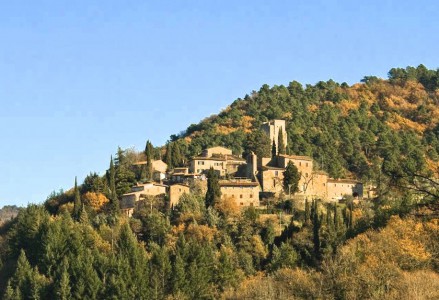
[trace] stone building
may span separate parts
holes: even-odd
[[[344,196],[352,196],[356,198],[363,198],[363,184],[359,181],[348,179],[327,179],[327,199],[331,201],[337,201],[343,199]]]
[[[223,177],[227,175],[233,175],[238,171],[240,167],[246,164],[245,160],[239,157],[232,155],[232,151],[226,148],[222,147],[214,147],[203,150],[202,155],[194,157],[190,162],[189,168],[189,172],[195,174],[202,174],[207,172],[211,168],[218,172],[219,175]]]
[[[130,192],[122,195],[121,204],[121,208],[123,212],[129,216],[131,216],[134,209],[136,205],[136,202],[140,201],[142,197],[151,196],[165,195],[168,186],[166,185],[155,183],[147,183],[143,184],[139,184],[132,187]]]
[[[278,136],[280,131],[282,131],[283,137],[284,145],[287,146],[288,141],[286,129],[286,124],[285,120],[271,120],[273,121],[266,122],[261,125],[261,129],[269,136],[271,142],[275,141],[276,149],[278,149]]]
[[[180,197],[184,194],[188,194],[190,193],[190,189],[189,185],[177,183],[169,186],[169,206],[172,210],[172,208],[179,203]]]
[[[236,204],[241,207],[245,207],[252,206],[256,207],[259,206],[259,197],[260,187],[257,182],[247,181],[234,181],[229,180],[225,181],[220,181],[219,183],[221,194],[221,199],[231,199],[235,200]]]

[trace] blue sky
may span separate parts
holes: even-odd
[[[430,68],[439,68],[438,1],[167,1],[0,1],[0,206],[10,204],[24,205],[44,201],[51,191],[71,187],[76,175],[80,181],[91,171],[103,173],[117,147],[143,149],[148,138],[156,145],[164,144],[171,134],[177,133],[208,115],[218,112],[237,98],[258,89],[263,84],[286,84],[294,79],[304,84],[331,79],[341,82],[356,83],[367,74],[385,77],[389,68],[423,64]]]

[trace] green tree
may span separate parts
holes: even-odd
[[[272,158],[276,157],[277,153],[277,150],[275,141],[273,138],[272,146],[271,150]]]
[[[80,213],[82,209],[81,197],[80,196],[79,190],[77,184],[77,179],[75,176],[74,193],[74,200],[73,217],[74,219],[79,220]]]
[[[153,156],[153,147],[152,143],[148,140],[146,143],[145,150],[144,152],[147,160],[145,171],[145,178],[142,178],[148,180],[152,180],[153,170],[152,162]]]
[[[289,161],[287,165],[286,169],[283,173],[284,176],[283,181],[284,192],[289,193],[293,194],[296,193],[299,189],[298,185],[301,175],[297,168],[292,161]]]
[[[55,283],[55,292],[56,298],[62,300],[66,300],[71,299],[71,295],[70,280],[68,270],[68,262],[67,257],[64,257],[64,258],[60,267]]]
[[[116,172],[113,161],[113,160],[112,156],[110,160],[110,165],[108,174],[109,188],[109,205],[110,211],[114,214],[119,214],[120,210],[120,206],[119,201],[117,197],[116,186],[115,175],[116,177]]]
[[[218,176],[217,172],[211,167],[208,172],[207,175],[207,190],[205,198],[205,201],[206,207],[212,207],[219,202],[221,195]]]
[[[172,143],[170,142],[168,142],[166,146],[165,160],[164,160],[168,166],[168,170],[172,170],[174,168],[173,164],[172,153]]]
[[[279,128],[278,137],[278,141],[277,146],[278,150],[278,154],[285,154],[286,152],[286,147],[284,141],[283,132],[283,128]]]
[[[244,147],[245,153],[243,154],[247,155],[251,153],[252,152],[258,156],[259,157],[270,157],[271,153],[271,142],[269,137],[264,131],[260,130],[255,130],[247,136]]]

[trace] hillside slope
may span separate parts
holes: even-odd
[[[198,153],[204,148],[215,145],[221,145],[232,148],[235,154],[242,154],[246,149],[246,141],[252,130],[258,129],[263,122],[273,119],[287,119],[288,145],[287,153],[312,156],[332,177],[353,176],[365,180],[375,180],[383,161],[402,157],[402,163],[413,164],[416,169],[436,170],[437,166],[439,147],[439,79],[439,72],[427,69],[421,65],[416,68],[396,69],[389,70],[389,79],[385,80],[370,76],[365,77],[362,82],[349,86],[345,83],[340,84],[331,80],[304,86],[294,80],[287,85],[273,86],[263,85],[259,90],[234,101],[231,105],[217,115],[210,116],[197,124],[193,124],[178,135],[171,136],[171,142],[177,142],[189,157]]]

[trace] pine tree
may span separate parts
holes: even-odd
[[[75,176],[74,194],[74,199],[73,218],[76,220],[80,219],[79,218],[80,212],[82,208],[81,200],[79,190],[77,184],[77,179]]]
[[[277,146],[279,156],[281,154],[285,154],[286,149],[283,136],[283,128],[279,128],[278,137],[278,141]]]
[[[71,295],[70,281],[68,271],[68,260],[65,256],[61,264],[55,283],[55,294],[57,298],[58,299],[62,300],[66,300],[71,299],[70,293]]]
[[[218,176],[214,169],[211,167],[208,172],[207,175],[208,180],[207,183],[207,190],[205,198],[205,201],[206,207],[215,206],[218,202],[221,196],[221,192],[220,189]]]
[[[172,281],[172,285],[173,293],[183,292],[185,291],[186,281],[185,277],[186,275],[185,267],[185,263],[180,254],[181,253],[177,253],[175,259],[173,266],[173,274],[171,279]]]
[[[4,300],[21,300],[22,298],[20,294],[18,289],[17,288],[15,292],[11,285],[11,281],[9,279],[4,295]],[[17,290],[17,294],[16,292]]]

